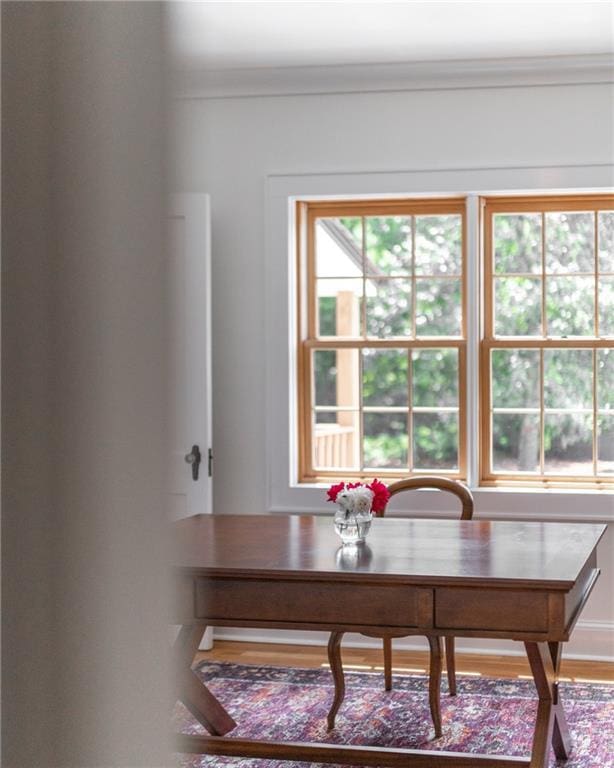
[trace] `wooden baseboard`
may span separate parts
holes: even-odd
[[[215,640],[211,650],[197,653],[196,660],[227,661],[240,664],[253,664],[318,668],[327,666],[326,647],[313,645],[294,645],[286,643],[260,643],[239,641]],[[525,657],[517,656],[457,653],[457,675],[488,676],[510,678],[530,678],[530,669]],[[561,671],[562,678],[580,682],[591,681],[614,684],[614,664],[607,662],[564,659]],[[342,653],[345,668],[366,671],[382,671],[382,649],[356,648],[344,647]],[[393,673],[426,673],[428,666],[428,651],[411,651],[395,649],[393,640]]]
[[[564,658],[569,659],[614,663],[614,622],[580,620],[576,626],[571,641],[564,646]],[[324,632],[283,631],[260,629],[239,629],[223,627],[214,629],[214,637],[220,640],[311,646],[326,646],[329,636]],[[474,638],[457,638],[456,644],[458,653],[525,657],[524,644],[511,641]],[[344,648],[374,649],[379,647],[376,640],[361,635],[349,633],[344,636]],[[427,649],[426,639],[418,636],[395,639],[395,649],[407,651],[419,651]]]

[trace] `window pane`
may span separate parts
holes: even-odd
[[[494,216],[494,233],[495,273],[541,273],[541,235],[542,217],[538,212],[529,214],[499,214]]]
[[[363,404],[367,406],[408,407],[408,355],[406,350],[386,349],[382,350],[366,349],[363,352]]]
[[[602,410],[614,410],[614,349],[601,349],[597,351],[597,390],[598,408]]]
[[[545,213],[546,231],[546,255],[545,264],[547,272],[594,272],[595,265],[594,258],[594,212],[577,212],[573,213]]]
[[[444,469],[450,470],[458,468],[458,413],[413,413],[413,429],[414,469]]]
[[[362,275],[362,221],[360,217],[352,218],[321,218],[316,221],[316,273],[318,277],[358,277]]]
[[[614,474],[614,414],[612,415],[603,415],[598,418],[598,472],[602,474]]]
[[[595,331],[594,324],[594,277],[547,277],[546,282],[546,308],[548,335],[553,336],[574,336],[593,335]]]
[[[462,221],[460,215],[421,216],[416,217],[415,266],[416,274],[430,275],[443,274],[461,274],[462,268],[462,237],[461,233]]]
[[[397,217],[370,217],[365,219],[366,260],[366,274],[382,274],[395,275],[411,273],[411,221],[411,217],[395,216]]]
[[[540,419],[539,414],[532,414],[494,413],[492,417],[492,425],[493,439],[492,450],[493,470],[507,472],[539,472],[540,430]]]
[[[614,277],[600,277],[599,284],[599,330],[600,336],[614,336]]]
[[[362,279],[321,279],[317,281],[318,323],[318,335],[322,337],[330,336],[353,337],[360,335],[360,310],[362,299],[363,283]]]
[[[416,279],[416,336],[458,336],[461,332],[461,285],[460,280],[452,279]]]
[[[412,351],[412,395],[414,407],[458,407],[458,353],[456,349],[445,349],[421,349]]]
[[[540,350],[501,349],[491,351],[492,408],[540,408]]]
[[[547,414],[545,415],[544,430],[544,469],[547,474],[588,475],[593,475],[592,452],[592,415],[586,414]]]
[[[387,338],[393,336],[410,336],[412,331],[411,324],[411,285],[409,281],[397,279],[367,280],[367,335],[382,338]]]
[[[544,354],[544,404],[546,409],[593,409],[593,376],[592,349],[545,349]]]
[[[614,272],[614,211],[600,211],[598,215],[599,229],[598,233],[599,243],[599,270],[603,272]]]
[[[315,405],[324,406],[328,405],[333,406],[337,406],[336,367],[336,352],[332,350],[323,350],[313,352],[314,386]]]
[[[359,412],[316,412],[313,436],[313,463],[315,468],[324,469],[336,469],[341,468],[359,470]]]
[[[359,405],[358,385],[359,375],[359,357],[358,350],[352,349],[342,350],[314,350],[313,355],[315,406],[348,407],[357,409]]]
[[[495,335],[500,336],[530,336],[541,335],[542,331],[541,318],[541,280],[532,278],[495,278]]]
[[[364,441],[363,445],[364,455],[364,464],[366,468],[376,468],[404,469],[408,467],[408,445],[407,412],[403,413],[365,413],[363,417]]]

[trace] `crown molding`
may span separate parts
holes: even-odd
[[[534,86],[609,83],[614,83],[614,54],[591,54],[586,55],[529,57],[349,65],[224,69],[179,70],[175,72],[173,94],[175,98],[196,99],[307,95],[347,93]]]

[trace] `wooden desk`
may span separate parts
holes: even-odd
[[[185,752],[371,766],[407,766],[439,768],[519,768],[546,768],[551,742],[558,759],[567,759],[571,745],[557,686],[562,644],[568,639],[599,574],[596,564],[596,547],[605,530],[605,525],[553,523],[375,519],[366,546],[354,554],[341,550],[330,516],[200,516],[175,523],[177,592],[175,621],[182,626],[176,645],[181,699],[211,736],[177,736],[178,749]],[[189,669],[205,626],[221,626],[361,632],[375,627],[433,635],[511,639],[524,642],[537,689],[538,707],[531,758],[524,758],[431,751],[248,740],[225,736],[236,726],[234,720]]]

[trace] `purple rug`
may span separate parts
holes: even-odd
[[[268,667],[202,662],[196,671],[239,724],[230,735],[238,737],[399,747],[523,756],[529,756],[536,709],[536,695],[533,681],[458,676],[458,695],[451,699],[442,683],[442,738],[434,740],[428,705],[428,678],[422,675],[394,674],[392,692],[383,691],[383,674],[346,671],[346,696],[336,719],[336,728],[329,734],[326,729],[326,715],[333,696],[332,679],[329,670]],[[568,768],[614,768],[614,685],[600,684],[561,683],[561,693],[573,742],[572,756],[564,765]],[[315,764],[284,761],[181,755],[177,761],[181,768],[306,768]],[[204,729],[196,722],[182,705],[178,704],[175,713],[175,728],[190,734],[204,733]],[[550,766],[557,765],[552,752]]]

